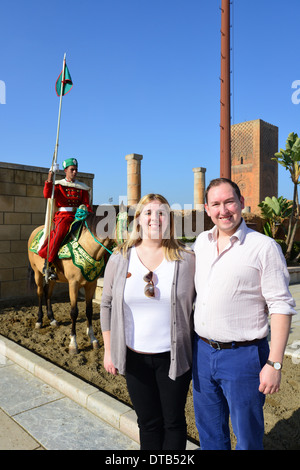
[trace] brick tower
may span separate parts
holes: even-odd
[[[251,212],[260,214],[260,210],[257,206],[267,196],[273,196],[278,197],[278,164],[271,159],[278,150],[278,128],[259,119],[231,125],[231,179],[238,184],[245,199],[245,206],[249,206]]]

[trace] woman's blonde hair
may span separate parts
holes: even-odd
[[[119,251],[126,257],[128,249],[139,244],[142,240],[139,222],[138,219],[145,205],[155,200],[159,201],[163,205],[169,216],[169,222],[168,227],[162,239],[162,246],[164,250],[165,258],[170,261],[183,259],[179,251],[185,250],[184,245],[175,238],[175,233],[174,214],[171,210],[169,203],[162,195],[151,193],[142,197],[137,205],[132,224],[132,229],[127,240],[115,250]]]

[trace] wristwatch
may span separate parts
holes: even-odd
[[[275,370],[281,370],[282,368],[282,364],[279,362],[275,362],[268,360],[267,359],[267,364],[268,364],[273,367],[274,367]]]

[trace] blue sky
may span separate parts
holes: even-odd
[[[220,0],[76,0],[60,2],[56,0],[16,0],[1,3],[0,54],[0,79],[5,85],[5,104],[0,104],[0,161],[46,167],[51,164],[55,143],[59,100],[53,87],[62,68],[63,54],[67,53],[67,62],[74,84],[73,89],[63,99],[58,159],[61,169],[63,159],[70,156],[78,157],[80,171],[94,173],[94,204],[106,203],[111,197],[116,205],[121,195],[126,195],[127,166],[124,155],[131,153],[142,154],[142,193],[155,192],[163,194],[171,204],[193,204],[193,167],[207,167],[206,181],[219,176],[220,22]],[[279,127],[279,147],[284,147],[289,132],[300,132],[300,104],[292,103],[293,82],[300,80],[299,39],[300,0],[233,0],[232,65],[232,124],[259,118]],[[279,166],[279,195],[292,198],[292,184],[287,172]]]

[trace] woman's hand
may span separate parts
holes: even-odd
[[[117,375],[118,373],[118,371],[114,366],[113,362],[112,362],[110,353],[105,351],[104,356],[104,367],[107,372],[113,374],[113,375]]]
[[[115,368],[111,358],[110,338],[110,333],[109,329],[108,331],[102,331],[104,343],[104,367],[107,372],[116,375],[118,374],[118,370]]]

